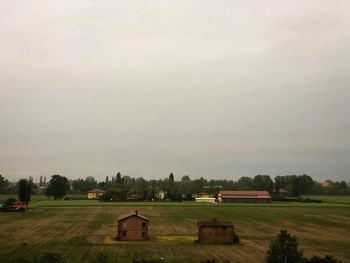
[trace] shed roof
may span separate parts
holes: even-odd
[[[230,221],[219,221],[216,219],[212,219],[214,220],[204,221],[198,221],[197,225],[199,226],[210,227],[233,227],[233,223]]]
[[[137,210],[135,211],[133,211],[126,214],[122,215],[118,217],[118,221],[121,221],[131,217],[134,216],[138,217],[144,220],[149,221],[149,219],[144,216],[139,214]]]
[[[246,196],[240,195],[242,196],[224,196],[221,198],[226,199],[270,199],[273,197],[269,196]]]
[[[269,197],[270,195],[268,191],[221,191],[218,193],[222,195],[221,196],[254,196],[264,196]]]

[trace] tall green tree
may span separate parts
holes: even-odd
[[[122,177],[120,172],[118,172],[116,176],[116,183],[121,184],[122,184]]]
[[[183,176],[180,182],[180,189],[182,193],[187,193],[189,197],[190,196],[192,192],[191,189],[192,191],[192,183],[190,177],[188,175],[184,175],[186,176]]]
[[[170,173],[169,178],[169,182],[174,182],[174,177],[173,173]]]
[[[255,190],[264,190],[270,192],[268,193],[272,193],[274,188],[274,184],[272,180],[269,175],[258,175],[254,177],[253,182],[253,186]]]
[[[18,194],[19,200],[25,203],[27,207],[31,199],[31,182],[28,181],[24,179],[20,179],[18,183],[18,190],[19,188]]]
[[[91,176],[87,176],[85,180],[81,179],[78,178],[78,179],[72,181],[72,184],[74,192],[83,193],[87,193],[88,191],[93,189],[97,187],[97,182],[95,178]]]
[[[254,189],[253,184],[253,179],[249,177],[241,177],[237,182],[237,189],[240,190],[250,190]]]
[[[298,196],[304,194],[311,193],[312,188],[314,184],[314,183],[313,179],[309,176],[305,174],[303,175],[294,177],[294,178],[292,181],[292,191],[291,191],[293,195]]]
[[[8,188],[10,184],[9,181],[0,174],[0,195],[1,193],[5,193],[7,192],[7,188]]]
[[[275,193],[278,194],[279,194],[280,190],[281,189],[285,188],[285,178],[282,176],[276,176],[274,179]]]
[[[70,188],[68,180],[66,177],[58,175],[53,175],[46,190],[46,194],[48,197],[53,196],[55,200],[60,199],[65,196]]]
[[[299,249],[299,245],[296,236],[292,236],[285,230],[280,230],[279,235],[275,239],[271,241],[269,249],[266,254],[265,261],[267,263],[303,263],[304,261],[303,251]]]
[[[200,193],[205,191],[205,188],[208,184],[207,180],[202,177],[198,178],[200,179],[196,179],[193,181],[192,188],[192,193]]]

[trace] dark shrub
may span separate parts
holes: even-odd
[[[233,242],[234,243],[238,244],[239,242],[240,244],[240,238],[238,234],[234,231]]]
[[[33,263],[65,263],[65,259],[64,261],[60,254],[56,253],[46,253],[38,259],[34,259]]]
[[[133,259],[132,262],[135,263],[160,263],[163,261],[155,260],[143,260],[145,259],[137,260]]]
[[[292,236],[285,230],[280,230],[280,234],[273,240],[271,242],[269,249],[266,254],[265,262],[270,263],[301,263],[305,262],[303,255],[303,251],[299,250],[299,245],[296,236]]]
[[[12,208],[11,207],[12,203],[13,203],[17,200],[14,198],[9,198],[5,201],[5,205],[4,203],[6,209]]]
[[[97,254],[96,258],[95,258],[89,262],[93,263],[107,263],[109,262],[109,258],[108,254],[101,252]]]
[[[311,257],[313,258],[307,259],[306,259],[305,263],[341,263],[341,261],[339,261],[331,256],[327,255],[323,258],[316,256]]]

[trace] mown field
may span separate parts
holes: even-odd
[[[310,196],[305,196],[303,197],[309,198],[321,200],[324,202],[333,203],[345,203],[350,205],[350,196],[348,195],[339,196],[335,195],[308,195]]]
[[[110,253],[115,258],[115,262],[129,262],[133,259],[157,259],[164,258],[163,262],[200,262],[201,260],[214,258],[221,262],[228,258],[231,262],[262,262],[270,240],[277,235],[280,229],[287,229],[298,237],[302,248],[307,256],[331,254],[345,262],[350,262],[350,205],[342,204],[309,204],[291,203],[285,204],[277,203],[270,205],[233,205],[182,203],[112,203],[108,205],[102,205],[97,201],[57,201],[49,200],[37,196],[33,198],[32,209],[25,213],[0,213],[0,258],[5,259],[38,255],[44,252],[58,252],[69,262],[89,262],[100,252]],[[209,219],[214,217],[225,220],[232,220],[241,239],[241,245],[203,245],[193,242],[196,238],[197,231],[196,220]],[[136,209],[150,219],[150,230],[151,240],[146,242],[124,243],[112,241],[116,231],[116,220],[119,214]]]

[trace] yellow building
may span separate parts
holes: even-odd
[[[90,199],[101,199],[102,197],[105,193],[105,191],[100,189],[94,189],[90,190],[87,194],[87,198]]]
[[[198,194],[198,198],[209,198],[209,194],[204,192]]]

